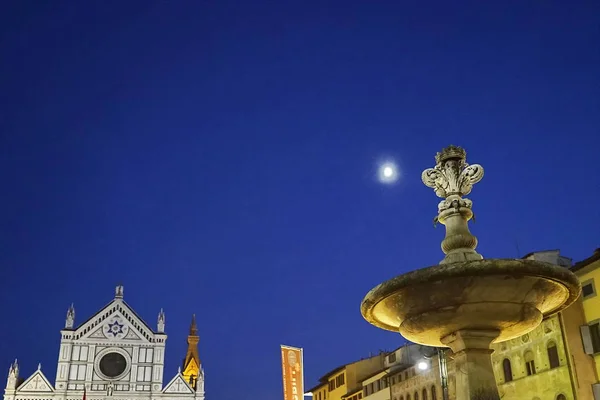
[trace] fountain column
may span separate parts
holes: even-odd
[[[494,352],[490,348],[491,343],[498,337],[500,332],[492,330],[488,331],[484,330],[460,330],[441,339],[442,343],[450,347],[454,354],[455,375],[456,383],[456,399],[485,400],[500,400],[499,396],[490,356]]]
[[[482,259],[483,257],[475,251],[478,242],[476,237],[470,233],[467,222],[473,218],[472,203],[469,199],[461,197],[470,193],[473,185],[483,178],[483,168],[477,164],[470,165],[466,163],[466,151],[458,146],[450,146],[436,154],[436,166],[425,170],[422,174],[422,181],[427,186],[433,188],[438,197],[445,198],[438,205],[438,215],[434,221],[444,224],[446,228],[446,235],[441,245],[443,251],[446,255],[440,264]]]
[[[473,218],[472,203],[469,199],[463,197],[471,192],[473,185],[481,180],[484,173],[482,168],[479,164],[470,165],[466,163],[466,153],[464,149],[451,145],[436,154],[436,166],[423,171],[422,180],[425,185],[434,189],[437,196],[444,199],[438,205],[438,215],[434,220],[446,226],[446,234],[441,246],[446,256],[439,264],[444,264],[484,259],[476,252],[477,238],[469,231],[468,222]],[[484,400],[499,400],[498,392],[491,362],[491,344],[501,333],[497,330],[461,329],[440,339],[443,344],[451,348],[455,355],[457,399]]]

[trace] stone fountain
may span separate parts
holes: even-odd
[[[375,287],[366,296],[361,305],[361,313],[368,322],[382,329],[398,332],[408,340],[423,345],[449,348],[454,352],[457,400],[500,400],[491,363],[491,344],[511,339],[529,332],[539,325],[543,318],[564,309],[578,298],[581,289],[578,278],[566,268],[538,261],[522,259],[485,259],[476,252],[477,240],[470,232],[467,222],[473,217],[472,202],[464,197],[483,176],[483,168],[478,164],[467,165],[465,149],[455,146],[449,146],[436,155],[436,166],[425,170],[422,174],[423,183],[444,199],[439,203],[436,221],[446,226],[446,234],[441,246],[446,257],[437,265],[417,270],[398,276]]]

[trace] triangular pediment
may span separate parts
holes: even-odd
[[[127,333],[124,338],[124,340],[130,340],[135,341],[144,340],[137,334],[136,334],[134,330],[130,329]]]
[[[85,339],[104,340],[126,340],[150,342],[155,334],[149,327],[122,299],[116,299],[104,307],[76,329],[73,336],[75,340]]]
[[[194,391],[190,386],[185,380],[181,374],[182,373],[178,373],[165,387],[163,390],[163,393],[170,394],[188,394],[195,393]]]
[[[107,336],[104,334],[102,326],[98,326],[94,331],[83,336],[85,338],[103,339],[107,339]]]
[[[33,393],[50,393],[54,392],[54,389],[48,380],[39,368],[37,371],[21,384],[17,390],[20,394],[22,392]]]

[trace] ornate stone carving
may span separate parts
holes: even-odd
[[[452,207],[472,207],[472,202],[467,199],[462,199],[461,197],[469,194],[472,190],[472,186],[483,178],[484,171],[481,165],[476,164],[470,165],[466,163],[466,151],[460,147],[452,145],[435,154],[436,166],[423,171],[422,176],[422,180],[425,185],[434,189],[437,196],[446,199],[438,204],[438,208],[439,212]]]
[[[67,312],[65,324],[65,328],[68,329],[73,329],[74,327],[75,315],[75,311],[74,306],[72,303]]]
[[[482,259],[481,255],[475,252],[477,240],[470,232],[468,228],[468,221],[474,217],[471,200],[461,197],[470,193],[474,184],[481,180],[484,174],[482,166],[476,164],[470,165],[466,163],[466,151],[460,147],[451,145],[436,154],[436,167],[425,169],[422,174],[422,180],[425,185],[434,189],[437,196],[444,199],[438,205],[438,214],[433,223],[440,222],[446,226],[446,236],[442,243],[442,248],[446,256],[441,263],[446,263]]]

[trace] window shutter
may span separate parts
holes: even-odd
[[[600,384],[597,383],[592,385],[594,400],[600,400]]]
[[[582,325],[581,327],[580,325],[580,330],[582,339],[584,350],[586,354],[590,355],[594,354],[593,346],[591,337],[590,333],[590,329],[588,325]]]

